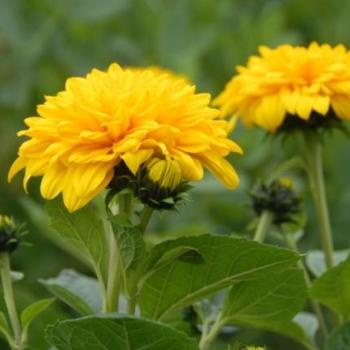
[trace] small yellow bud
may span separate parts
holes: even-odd
[[[176,187],[180,184],[182,177],[181,169],[179,165],[176,161],[169,159],[163,159],[153,158],[147,166],[148,171],[148,175],[151,180],[156,183],[162,188],[168,189],[172,191],[176,189]]]
[[[287,177],[282,177],[281,178],[280,177],[278,181],[282,186],[292,189],[293,187],[293,183],[291,179]]]

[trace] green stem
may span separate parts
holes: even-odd
[[[130,193],[123,193],[118,196],[119,212],[119,213],[123,213],[130,217],[132,213],[133,203],[133,195]]]
[[[307,163],[308,174],[310,186],[318,219],[322,245],[325,256],[327,267],[330,268],[334,265],[333,248],[333,242],[327,201],[326,197],[322,159],[322,146],[319,140],[315,138],[310,137],[305,139],[306,143],[305,152]]]
[[[223,320],[221,318],[221,314],[219,314],[209,331],[203,331],[202,334],[199,344],[199,349],[202,350],[208,350],[211,344],[217,336],[219,334],[220,330],[224,324]]]
[[[313,299],[310,298],[311,303],[314,311],[319,322],[320,327],[324,337],[326,340],[329,334],[328,330],[323,314],[322,310],[319,303]],[[303,270],[307,287],[309,290],[311,287],[312,283],[308,272],[303,261],[301,259],[298,263],[299,267]],[[298,248],[296,244],[295,240],[291,239],[289,235],[285,233],[283,233],[284,238],[287,246],[288,247],[292,250],[298,252]]]
[[[143,210],[141,214],[139,228],[140,226],[140,232],[143,234],[145,232],[152,215],[154,209],[147,205],[145,205]]]
[[[114,234],[110,228],[109,237],[109,245],[110,249],[109,256],[109,265],[108,274],[107,289],[106,296],[105,313],[114,312],[118,312],[119,302],[119,297],[121,277],[120,268],[119,256],[119,252]]]
[[[11,276],[10,271],[10,262],[8,253],[2,253],[0,256],[0,270],[5,302],[10,320],[16,344],[16,350],[24,350],[24,345],[22,341],[22,331],[15,303]]]
[[[260,216],[258,224],[253,240],[261,243],[262,242],[264,241],[268,231],[270,228],[273,221],[273,213],[267,210],[264,210]]]

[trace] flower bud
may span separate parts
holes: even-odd
[[[19,228],[15,223],[13,219],[9,217],[4,215],[0,215],[0,254],[4,252],[12,253],[18,246],[19,245],[19,241],[18,236]]]
[[[297,195],[293,187],[291,179],[285,178],[280,178],[282,179],[275,180],[269,184],[261,184],[250,194],[252,199],[252,205],[257,215],[260,216],[263,211],[269,211],[274,214],[274,224],[281,224],[294,221],[293,220],[292,216],[300,211],[300,199]]]

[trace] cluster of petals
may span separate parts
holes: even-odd
[[[107,71],[93,69],[85,78],[79,77],[70,78],[66,81],[65,90],[54,96],[48,96],[43,104],[38,106],[36,116],[25,119],[27,129],[19,132],[19,136],[25,136],[29,138],[20,146],[17,159],[12,166],[9,173],[10,181],[15,174],[24,169],[24,188],[31,177],[42,176],[40,190],[44,198],[51,199],[62,193],[65,206],[71,211],[81,208],[108,186],[112,178],[118,175],[118,165],[123,161],[132,173],[136,174],[143,165],[155,158],[175,161],[181,170],[182,179],[190,181],[202,180],[204,168],[209,169],[227,188],[235,188],[238,183],[238,177],[232,165],[224,158],[232,152],[241,152],[240,147],[227,137],[227,122],[219,118],[219,110],[209,107],[210,94],[195,93],[195,87],[184,80],[173,75],[152,69],[123,69],[117,64],[112,64]]]
[[[264,46],[259,48],[260,56],[252,56],[248,61],[247,66],[237,66],[238,74],[231,79],[223,91],[214,102],[221,110],[223,115],[233,114],[234,118],[240,117],[246,125],[257,125],[271,132],[276,131],[288,115],[308,121],[314,111],[320,118],[325,117],[332,110],[339,119],[350,119],[350,53],[342,44],[332,48],[329,44],[320,45],[314,42],[307,47],[283,45],[273,49]]]

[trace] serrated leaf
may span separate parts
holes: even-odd
[[[23,335],[24,339],[25,339],[27,335],[28,329],[32,321],[41,313],[46,310],[55,299],[53,298],[49,298],[51,299],[43,299],[36,302],[28,306],[22,311],[21,316],[21,322],[23,330]]]
[[[318,250],[312,250],[308,252],[307,251],[306,259],[306,263],[309,269],[313,274],[314,276],[319,277],[324,273],[328,270],[327,269],[325,257],[323,252]],[[335,266],[342,262],[342,261],[346,260],[350,253],[350,252],[349,248],[345,250],[339,250],[334,252],[334,258]]]
[[[88,315],[100,312],[102,308],[102,302],[99,283],[96,279],[86,276],[75,271],[66,269],[60,272],[60,273],[56,278],[42,279],[40,281],[48,290],[60,300],[82,315]]]
[[[149,255],[144,262],[144,267],[141,272],[143,276],[142,282],[144,283],[146,279],[150,277],[153,273],[171,263],[175,260],[179,260],[185,262],[198,264],[203,262],[203,258],[198,250],[192,247],[183,246],[179,246],[174,248],[170,247],[166,247],[161,244],[154,246]],[[168,250],[163,248],[170,248]]]
[[[56,346],[58,350],[129,350],[140,350],[144,349],[151,350],[199,350],[195,340],[190,338],[182,332],[163,324],[149,320],[129,317],[99,317],[95,316],[78,319],[63,321],[51,326],[47,330],[47,339],[49,343]]]
[[[97,216],[95,210],[89,205],[73,213],[69,213],[66,208],[65,208],[61,199],[55,199],[48,202],[46,206],[49,215],[51,219],[51,225],[55,228],[62,238],[79,249],[87,258],[97,276],[104,281],[106,286],[108,266],[108,246],[102,222]]]
[[[307,288],[305,283],[303,271],[295,267],[281,271],[271,271],[259,278],[248,281],[239,282],[230,288],[222,313],[222,317],[228,323],[238,325],[241,323],[254,325],[257,320],[259,326],[263,321],[272,322],[291,320],[303,307],[306,299],[306,294]]]
[[[261,278],[266,274],[286,270],[296,263],[299,258],[298,254],[289,250],[274,247],[247,240],[221,236],[204,235],[192,237],[186,237],[161,243],[158,248],[165,251],[183,246],[191,247],[197,250],[203,258],[203,264],[191,264],[178,260],[174,260],[168,265],[156,271],[145,283],[140,293],[139,303],[143,316],[155,319],[165,319],[172,311],[180,309],[233,284],[240,281],[247,281]]]
[[[317,279],[313,281],[310,291],[311,296],[337,313],[346,317],[350,317],[350,257],[338,265],[330,269]]]
[[[325,348],[325,350],[343,350],[350,349],[350,322],[347,322],[347,323],[337,328],[331,335],[327,340]]]

